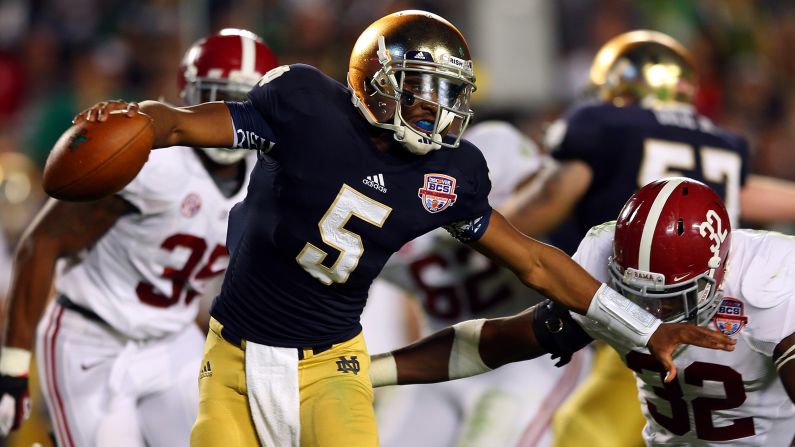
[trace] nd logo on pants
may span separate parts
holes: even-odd
[[[243,341],[236,345],[221,336],[223,327],[217,320],[211,319],[210,328],[205,345],[199,381],[200,396],[199,415],[191,435],[191,446],[225,446],[323,447],[378,446],[378,440],[373,405],[373,393],[369,377],[369,358],[362,334],[322,351],[315,349],[276,348]]]

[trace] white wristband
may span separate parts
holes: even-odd
[[[605,284],[602,284],[593,297],[587,312],[586,316],[606,326],[630,342],[634,347],[645,347],[649,339],[662,321],[652,315]]]
[[[8,347],[2,347],[0,350],[0,374],[10,376],[22,376],[27,375],[30,366],[31,356],[31,352],[22,348]]]
[[[371,356],[371,361],[369,371],[370,379],[374,388],[384,386],[393,385],[397,385],[397,368],[395,360],[391,353],[383,353]]]
[[[479,345],[481,330],[486,320],[484,319],[465,321],[454,325],[455,336],[450,356],[448,368],[448,376],[450,380],[477,375],[492,370],[483,362],[479,352]]]

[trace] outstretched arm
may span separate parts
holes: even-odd
[[[547,353],[552,354],[552,359],[559,359],[555,366],[563,366],[569,362],[573,354],[594,340],[580,326],[566,309],[549,300],[545,301],[516,315],[504,318],[464,321],[409,346],[390,353],[373,356],[370,373],[374,386],[401,384],[438,382],[477,375],[506,364],[534,358]]]
[[[715,349],[733,350],[735,341],[723,334],[690,325],[661,325],[661,321],[651,315],[604,284],[600,283],[569,257],[558,249],[529,238],[518,231],[494,210],[487,230],[479,241],[472,244],[478,250],[509,268],[527,285],[541,292],[555,302],[586,316],[604,325],[635,346],[647,346],[663,364],[668,372],[667,381],[673,380],[676,374],[676,368],[671,357],[674,348],[682,342]]]
[[[493,211],[488,228],[480,240],[471,244],[477,250],[512,270],[526,285],[535,289],[555,301],[581,314],[586,314],[592,298],[600,286],[599,282],[591,276],[580,266],[559,249],[526,236],[518,231],[498,211]]]
[[[222,102],[211,102],[188,107],[175,107],[156,101],[144,101],[139,104],[134,102],[130,103],[122,101],[103,101],[83,111],[73,119],[73,124],[83,120],[103,122],[107,120],[108,115],[111,111],[126,110],[129,117],[137,113],[144,113],[152,117],[154,129],[154,139],[153,148],[160,148],[172,146],[217,147],[232,147],[234,140],[232,120],[228,107]]]
[[[74,255],[98,241],[116,222],[123,214],[135,211],[134,207],[116,194],[95,202],[65,202],[51,199],[38,214],[30,227],[20,240],[15,254],[13,276],[8,298],[8,314],[4,346],[16,347],[28,350],[32,349],[36,326],[45,306],[51,290],[56,261],[60,258]]]
[[[19,242],[14,261],[13,276],[8,298],[8,310],[5,320],[5,340],[0,352],[0,435],[5,435],[13,428],[17,428],[26,416],[27,399],[27,377],[36,325],[42,315],[51,291],[56,261],[60,258],[77,254],[97,241],[123,214],[135,210],[130,203],[115,195],[95,202],[83,203],[62,202],[52,199],[44,206]]]
[[[429,383],[445,381],[480,374],[508,363],[535,358],[546,352],[537,341],[532,326],[534,307],[512,317],[484,320],[470,320],[441,330],[408,346],[389,353],[373,355],[370,372],[374,387],[398,384]]]

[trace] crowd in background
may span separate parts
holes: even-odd
[[[281,0],[150,0],[133,2],[116,0],[3,0],[0,4],[0,153],[25,153],[34,161],[28,165],[16,157],[0,157],[0,215],[12,242],[24,224],[24,212],[7,208],[21,201],[40,203],[43,199],[35,185],[36,167],[42,167],[48,152],[75,113],[97,101],[110,98],[136,99],[159,98],[178,104],[175,78],[181,54],[195,38],[227,26],[248,28],[264,37],[283,63],[309,62],[344,83],[350,49],[362,28],[383,14],[402,9],[426,9],[450,19],[467,37],[479,24],[470,7],[476,0],[463,1]],[[550,3],[555,59],[537,62],[554,64],[557,82],[553,99],[502,109],[492,106],[479,115],[475,96],[476,120],[491,116],[508,117],[538,140],[544,125],[584,92],[589,65],[596,50],[611,37],[633,28],[654,28],[675,36],[692,51],[702,78],[697,103],[700,110],[720,124],[748,136],[752,150],[751,168],[758,173],[795,180],[795,106],[795,4],[781,0],[772,0],[761,3],[748,0],[532,0]],[[21,185],[8,174],[13,168],[31,172],[32,185]],[[16,168],[2,166],[13,158]]]

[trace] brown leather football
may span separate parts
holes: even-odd
[[[110,113],[106,122],[90,122],[84,121],[73,125],[63,133],[50,152],[43,172],[43,186],[48,195],[58,199],[72,201],[86,201],[95,200],[120,191],[136,176],[146,162],[153,144],[154,134],[151,117],[141,113],[128,118],[123,111],[115,111]]]

